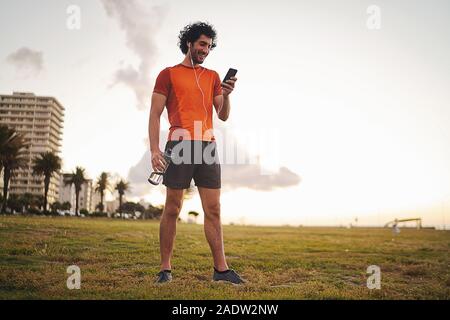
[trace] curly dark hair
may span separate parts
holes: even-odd
[[[198,22],[187,25],[184,29],[180,31],[178,38],[179,40],[178,45],[184,55],[188,52],[188,48],[187,43],[193,43],[199,39],[202,34],[212,39],[211,50],[217,46],[216,41],[217,35],[216,31],[212,25],[206,22]]]

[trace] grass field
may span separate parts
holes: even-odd
[[[202,225],[179,224],[173,260],[173,282],[165,285],[155,285],[153,281],[159,269],[159,223],[154,221],[131,221],[85,218],[0,216],[0,299],[364,299],[450,299],[449,251],[450,247],[450,231],[402,229],[401,233],[394,237],[390,229],[362,229],[224,226],[225,248],[230,266],[242,274],[249,282],[241,287],[212,282],[212,261]],[[378,265],[381,269],[381,290],[369,290],[366,285],[367,277],[366,270],[369,265]],[[66,286],[67,275],[66,270],[71,264],[81,267],[81,290],[69,290]]]

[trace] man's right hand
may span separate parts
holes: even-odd
[[[160,150],[156,150],[151,152],[152,153],[151,160],[153,170],[160,172],[164,171],[166,164],[163,154]]]

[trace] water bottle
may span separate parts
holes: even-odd
[[[167,149],[163,154],[163,156],[165,160],[166,163],[164,168],[163,171],[153,171],[147,181],[154,185],[158,185],[162,182],[163,176],[165,173],[171,161],[171,155],[172,151],[171,149]]]

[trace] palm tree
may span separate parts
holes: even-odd
[[[51,177],[54,173],[58,172],[61,168],[61,160],[58,156],[51,152],[40,153],[34,160],[33,167],[33,174],[38,175],[44,175],[44,212],[48,211],[47,210],[47,199],[49,186]]]
[[[99,208],[102,213],[104,211],[104,207],[103,203],[104,195],[105,190],[109,190],[109,186],[110,187],[108,179],[109,179],[109,173],[105,172],[102,172],[98,179],[96,184],[95,191],[100,193],[101,197],[101,200]]]
[[[15,130],[8,127],[4,125],[0,125],[0,175],[2,171],[4,166],[1,156],[2,157],[7,152],[9,147],[9,143],[16,137],[17,133]]]
[[[28,146],[26,145],[25,141],[25,137],[23,133],[18,133],[13,129],[3,127],[0,130],[1,141],[0,142],[0,158],[1,168],[4,172],[3,199],[2,212],[6,211],[7,200],[10,178],[14,176],[15,172],[20,168],[23,168],[27,166],[26,160],[24,157],[24,153]]]
[[[12,129],[4,125],[0,125],[0,176],[3,170],[3,164],[2,157],[6,152],[8,148],[8,144],[14,137],[17,133]]]
[[[34,198],[34,205],[41,211],[43,211],[44,203],[45,200],[43,195],[35,195]]]
[[[13,131],[6,126],[4,125],[0,125],[0,175],[3,169],[3,165],[2,158],[1,158],[5,151],[4,150],[7,144],[11,138],[11,136],[13,133]]]
[[[85,177],[85,169],[81,167],[76,167],[76,169],[69,177],[64,183],[66,184],[64,185],[70,185],[74,184],[75,188],[76,201],[75,212],[76,215],[79,215],[78,208],[79,210],[79,194],[81,190],[82,185],[87,181]]]
[[[121,179],[116,185],[115,188],[115,190],[117,190],[119,194],[119,211],[121,210],[122,204],[122,198],[125,193],[126,190],[127,192],[130,188],[129,183]]]

